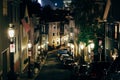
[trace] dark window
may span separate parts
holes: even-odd
[[[53,36],[55,36],[55,33],[53,33]]]
[[[54,29],[56,29],[56,26],[54,26]]]
[[[55,43],[54,39],[53,42],[54,43]]]

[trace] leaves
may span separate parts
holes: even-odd
[[[82,42],[86,43],[86,46],[90,43],[87,41],[91,40],[95,41],[96,39],[96,35],[95,37],[94,30],[90,27],[85,27],[84,30],[81,31],[78,36],[78,43]]]
[[[97,5],[95,5],[93,0],[74,0],[72,4],[70,5],[72,5],[73,13],[73,14],[75,21],[76,26],[80,28],[80,32],[78,36],[78,42],[77,40],[78,43],[82,42],[86,43],[86,46],[90,43],[87,41],[91,40],[95,41],[96,39],[95,32],[96,28],[94,27],[96,27],[96,23],[95,20],[97,15],[95,15],[94,10],[96,6]]]

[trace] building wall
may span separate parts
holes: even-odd
[[[60,22],[50,22],[49,25],[49,31],[48,35],[49,39],[48,37],[49,45],[49,46],[53,46],[54,44],[54,48],[55,47],[60,45]]]
[[[8,22],[9,22],[9,19],[8,19],[7,9],[9,9],[7,8],[7,2],[5,0],[0,0],[0,73],[3,68],[3,64],[4,63],[2,59],[7,59],[3,57],[3,52],[6,49],[6,50],[9,50],[7,49],[9,45],[8,34],[7,34],[7,29],[8,29]],[[3,7],[6,13],[3,14]],[[4,54],[6,54],[6,57],[7,57],[7,54],[8,56],[10,55],[8,55],[9,54],[8,52]],[[6,63],[6,67],[8,65],[9,66],[9,63],[8,64]],[[3,1],[4,1],[4,4],[3,4]],[[3,6],[4,5],[4,6]],[[6,52],[6,51],[5,52]]]
[[[3,14],[3,2],[4,0],[3,1],[1,0],[0,3],[0,52],[1,52],[8,47],[9,42],[8,41],[8,33],[7,35],[8,24],[9,18],[8,20],[8,15]]]
[[[19,68],[18,69],[19,65],[19,52],[20,48],[19,45],[20,47],[19,42],[19,36],[20,38],[19,33],[19,29],[20,19],[19,21],[20,16],[20,12],[19,9],[20,11],[19,7],[20,9],[19,5],[19,1],[18,3],[14,3],[14,1],[2,0],[0,2],[0,54],[1,52],[0,58],[3,58],[1,59],[0,60],[0,65],[1,63],[0,68],[1,66],[4,67],[3,65],[7,64],[8,71],[7,69],[8,72],[10,68],[9,69],[10,65],[9,67],[10,62],[8,61],[10,61],[9,58],[10,60],[9,55],[10,57],[9,50],[9,46],[10,42],[9,44],[8,31],[9,25],[11,22],[14,26],[15,30],[15,49],[16,47],[14,57],[14,63],[15,71],[17,70],[18,72]],[[7,51],[8,52],[4,54],[8,54],[7,55],[3,57],[3,53],[4,55],[3,51],[5,51],[5,53],[7,49]],[[5,58],[6,56],[6,61],[7,59],[6,63],[2,61],[1,60]],[[1,64],[2,63],[4,64]]]
[[[110,58],[114,57],[113,56],[113,55],[118,56],[119,54],[119,42],[120,38],[119,33],[120,26],[119,28],[120,24],[119,26],[119,21],[114,22],[110,23],[108,21],[108,25],[106,26],[104,27],[106,27],[105,30],[106,30],[105,43],[106,56],[106,60],[112,60]]]

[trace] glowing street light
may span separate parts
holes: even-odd
[[[15,46],[15,34],[14,25],[13,24],[9,24],[8,34],[9,36],[10,42],[9,46],[10,56],[10,73],[8,75],[8,79],[11,80],[16,80],[16,78],[17,78],[15,73],[14,70],[14,60]]]
[[[11,27],[10,27],[8,31],[9,37],[12,38],[14,37],[15,33],[14,29]]]

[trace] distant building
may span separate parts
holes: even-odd
[[[60,46],[60,22],[49,22],[49,29],[48,38],[49,46],[56,48],[58,46]]]
[[[72,1],[73,0],[63,0],[63,9],[70,10],[70,5]]]

